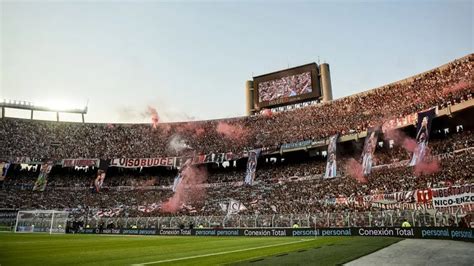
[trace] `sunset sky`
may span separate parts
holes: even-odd
[[[213,2],[181,1],[177,3],[154,1],[31,1],[0,1],[0,98],[23,100],[49,104],[85,105],[89,101],[89,112],[85,119],[90,122],[149,122],[146,112],[147,106],[154,106],[164,121],[177,121],[241,116],[245,114],[245,81],[256,75],[313,62],[328,62],[331,68],[333,95],[338,98],[387,84],[430,69],[473,52],[473,1],[384,1],[314,1],[308,2],[262,1],[225,1]],[[55,119],[54,114],[38,114],[38,118]],[[10,112],[6,115],[25,116],[22,112]],[[65,116],[66,119],[80,120],[78,116]]]

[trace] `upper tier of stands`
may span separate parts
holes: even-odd
[[[274,114],[270,116],[256,116],[217,120],[161,124],[156,129],[147,124],[110,124],[54,122],[25,120],[6,118],[0,121],[0,157],[9,157],[26,156],[38,158],[112,158],[174,156],[180,153],[168,145],[173,137],[179,136],[195,151],[199,153],[224,152],[240,153],[249,148],[264,147],[277,147],[282,144],[308,140],[316,140],[325,138],[336,133],[345,134],[365,131],[368,127],[381,125],[389,119],[402,117],[435,106],[441,106],[471,99],[474,91],[474,55],[472,54],[443,66],[402,81],[328,103],[308,106],[304,108]],[[224,123],[232,134],[223,134],[217,128]]]

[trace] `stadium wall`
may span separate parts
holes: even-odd
[[[150,235],[173,236],[233,236],[256,237],[295,237],[312,236],[316,237],[333,236],[355,236],[378,237],[394,237],[407,238],[459,240],[463,241],[474,242],[474,236],[473,229],[466,228],[446,227],[415,227],[411,228],[391,227],[361,227],[359,228],[272,228],[236,228],[214,229],[110,229],[88,228],[79,230],[78,233],[85,234],[104,234],[127,235]]]

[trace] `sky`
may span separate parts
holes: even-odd
[[[148,105],[156,108],[163,121],[199,120],[241,116],[245,114],[245,82],[254,76],[313,62],[330,63],[333,97],[339,98],[381,86],[428,70],[473,52],[474,1],[453,0],[449,1],[214,1],[179,1],[173,2],[151,1],[0,1],[0,98],[28,101],[49,104],[67,103],[69,107],[88,105],[87,122],[149,122],[150,118],[146,113]],[[38,113],[38,119],[55,119],[55,114]],[[7,111],[6,115],[28,117],[24,112]],[[78,121],[80,117],[76,115],[63,115],[62,119]]]

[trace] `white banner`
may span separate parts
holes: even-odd
[[[433,198],[433,204],[435,208],[447,207],[458,206],[466,204],[474,204],[474,193],[470,192],[472,193],[465,193],[457,195],[454,195],[446,197],[441,197]]]
[[[339,134],[337,134],[330,137],[329,140],[328,148],[327,153],[327,162],[326,169],[325,173],[323,177],[324,179],[333,178],[337,176],[336,156],[336,152],[337,140],[339,136]]]
[[[448,207],[459,206],[467,204],[474,204],[474,195],[473,184],[468,184],[470,185],[458,186],[446,188],[432,189],[432,195],[433,206],[436,208]]]
[[[247,168],[244,182],[248,185],[253,185],[255,179],[256,173],[256,168],[258,160],[259,154],[260,156],[261,149],[255,149],[250,151],[248,155]]]
[[[229,202],[227,213],[228,215],[231,214],[236,214],[240,212],[240,211],[247,210],[247,208],[239,201],[231,199]]]

